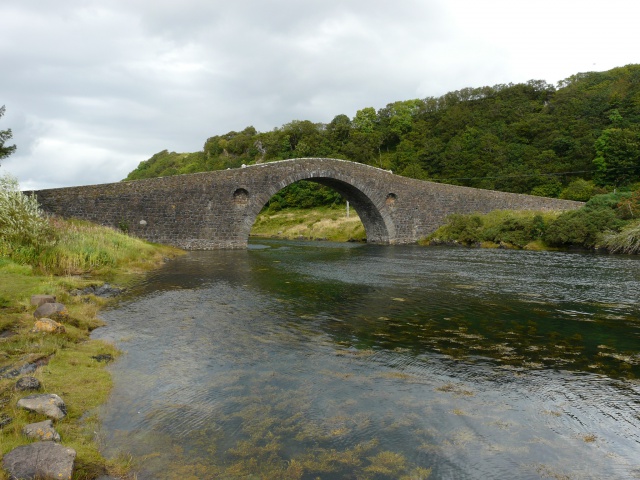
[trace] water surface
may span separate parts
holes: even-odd
[[[271,478],[276,479],[526,479],[549,478],[565,479],[640,478],[640,307],[640,260],[635,257],[539,252],[262,241],[246,251],[193,252],[169,263],[102,316],[108,324],[93,336],[113,341],[125,352],[112,367],[116,388],[102,412],[105,455],[132,454],[139,479]]]

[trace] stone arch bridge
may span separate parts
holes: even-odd
[[[483,213],[497,209],[534,210],[566,210],[578,208],[582,203],[547,198],[462,187],[416,180],[396,175],[381,169],[349,161],[321,158],[306,158],[253,165],[243,168],[97,185],[42,190],[34,192],[45,211],[65,217],[75,217],[118,228],[127,228],[130,234],[155,242],[191,249],[246,248],[252,226],[259,212],[272,196],[286,186],[300,180],[313,181],[336,190],[355,208],[365,228],[368,242],[378,244],[400,244],[413,243],[435,231],[450,213]]]

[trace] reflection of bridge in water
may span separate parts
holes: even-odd
[[[554,199],[441,184],[405,178],[371,166],[335,159],[307,158],[259,164],[238,169],[182,175],[108,184],[42,190],[35,192],[44,210],[65,217],[83,218],[100,224],[129,229],[129,233],[155,242],[169,244],[189,249],[245,248],[254,222],[259,212],[272,196],[286,186],[300,180],[309,180],[330,187],[342,195],[356,210],[365,228],[368,242],[379,244],[394,244],[413,243],[434,231],[452,213],[486,212],[497,209],[532,210],[565,210],[578,208],[582,203]]]

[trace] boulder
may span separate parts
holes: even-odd
[[[55,303],[56,301],[56,296],[52,295],[46,295],[40,294],[38,295],[32,295],[30,300],[31,304],[32,305],[38,307],[43,304],[46,303]]]
[[[57,394],[38,394],[25,397],[17,402],[17,407],[43,414],[51,418],[58,420],[66,416],[66,407],[63,400]]]
[[[42,441],[49,441],[60,442],[60,436],[54,428],[51,420],[44,420],[46,421],[30,424],[23,427],[22,431],[24,435],[30,438]]]
[[[3,467],[9,474],[9,478],[13,480],[54,480],[71,480],[76,456],[75,450],[50,441],[45,442],[38,442],[18,447],[3,456]]]
[[[58,303],[42,303],[34,312],[34,317],[39,318],[50,318],[56,320],[63,320],[69,318],[69,314],[64,304]]]
[[[57,333],[63,333],[66,331],[63,325],[49,318],[39,318],[35,323],[32,332]]]
[[[19,379],[16,384],[15,387],[16,390],[19,391],[40,390],[41,385],[38,379],[30,376],[26,376]]]

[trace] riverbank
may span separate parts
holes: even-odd
[[[612,193],[594,196],[579,209],[565,212],[543,211],[521,211],[499,210],[483,214],[455,214],[448,217],[444,225],[418,243],[422,245],[459,245],[490,248],[504,248],[534,250],[596,250],[614,253],[640,254],[640,191]],[[251,235],[257,237],[288,239],[343,241],[366,241],[366,234],[363,226],[353,209],[348,218],[344,208],[314,208],[310,209],[285,209],[275,212],[261,212],[254,225]]]
[[[532,250],[585,250],[615,253],[636,254],[640,253],[640,192],[603,194],[593,197],[580,209],[563,212],[533,211],[495,211],[484,214],[455,214],[448,217],[446,223],[419,243],[425,245],[445,245],[452,244],[493,248],[497,247]]]
[[[98,317],[99,311],[113,299],[112,295],[140,280],[143,274],[182,253],[175,248],[150,244],[110,229],[85,223],[56,220],[51,224],[57,240],[43,248],[5,243],[0,262],[0,403],[0,449],[3,456],[17,447],[32,442],[22,432],[24,425],[45,420],[45,415],[29,412],[16,406],[18,399],[33,394],[51,393],[60,396],[66,405],[67,415],[53,424],[61,437],[61,444],[77,452],[73,479],[91,479],[105,474],[124,476],[129,468],[128,458],[104,459],[99,452],[100,442],[95,433],[98,421],[95,409],[107,399],[112,385],[110,375],[104,367],[119,353],[110,343],[90,339],[90,332],[103,324]],[[53,295],[59,303],[64,304],[68,313],[60,322],[64,328],[64,332],[50,333],[34,332],[34,307],[31,303],[31,295]],[[35,377],[41,386],[37,391],[17,391],[17,381],[25,377]],[[109,282],[118,289],[107,290],[105,297],[95,288]],[[0,479],[7,480],[9,475],[2,469]]]
[[[322,207],[311,209],[288,209],[275,212],[262,212],[258,215],[251,232],[251,236],[271,238],[290,239],[323,240],[339,242],[354,241],[366,241],[366,236],[364,228],[355,210],[351,208],[348,216],[345,208],[335,208]]]

